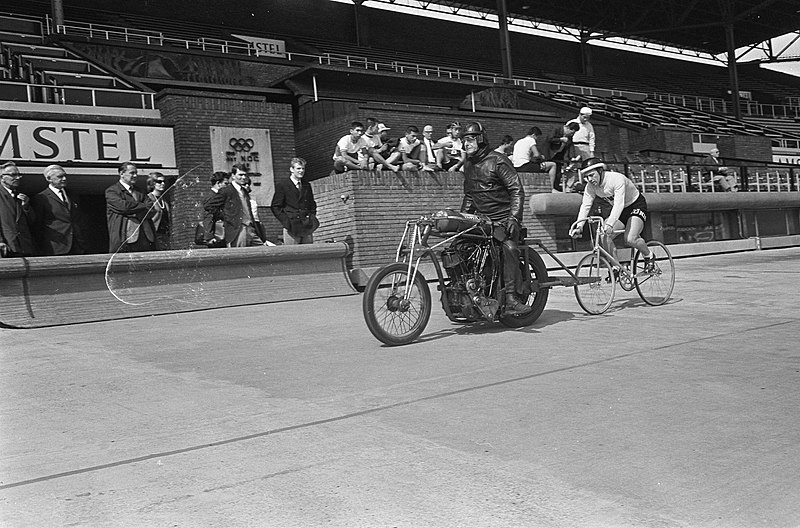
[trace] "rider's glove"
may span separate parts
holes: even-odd
[[[506,225],[506,231],[507,237],[514,241],[518,241],[520,237],[521,231],[519,222],[516,217],[511,217],[507,218]]]

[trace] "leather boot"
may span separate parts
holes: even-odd
[[[518,299],[516,293],[506,293],[504,313],[508,315],[524,315],[531,312],[532,308]]]

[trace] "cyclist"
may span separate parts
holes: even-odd
[[[520,301],[517,294],[522,282],[518,242],[520,238],[524,203],[524,192],[520,178],[509,159],[491,148],[486,131],[478,121],[468,125],[461,134],[466,158],[463,166],[465,194],[461,212],[485,214],[493,221],[504,224],[504,229],[496,230],[494,235],[502,244],[503,275],[506,293],[505,300],[505,314],[522,315],[532,312],[532,307]]]
[[[581,179],[585,184],[582,203],[577,218],[578,223],[570,232],[570,236],[577,239],[582,233],[583,227],[596,197],[603,198],[612,202],[612,209],[601,227],[603,235],[601,242],[604,248],[616,259],[616,250],[611,233],[615,230],[625,229],[624,241],[627,246],[637,248],[648,261],[654,257],[641,235],[647,216],[647,204],[644,197],[627,177],[620,173],[608,170],[601,158],[593,157],[583,161],[579,172]]]

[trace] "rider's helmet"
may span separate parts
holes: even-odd
[[[488,136],[485,129],[480,122],[470,122],[462,131],[462,137],[475,136],[478,144],[479,149],[483,148],[489,144]]]
[[[586,183],[586,175],[592,171],[598,171],[600,176],[598,184],[602,184],[606,167],[602,159],[594,157],[583,160],[579,172],[582,183]]]

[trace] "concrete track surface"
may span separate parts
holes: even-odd
[[[512,331],[497,325],[452,326],[435,299],[432,320],[418,343],[398,348],[385,348],[369,334],[361,313],[360,296],[259,305],[29,330],[0,330],[0,526],[175,527],[795,527],[800,525],[800,248],[679,259],[674,300],[662,307],[645,306],[634,293],[621,292],[607,315],[584,316],[570,288],[554,288],[544,315],[531,327]]]

